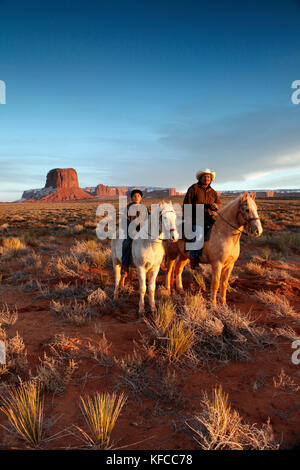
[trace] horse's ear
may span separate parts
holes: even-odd
[[[248,192],[247,192],[243,195],[242,202],[245,202],[247,200],[248,196]]]
[[[252,199],[254,200],[256,196],[256,193],[253,193],[251,196]]]

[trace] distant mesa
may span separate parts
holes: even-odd
[[[27,190],[23,192],[22,198],[20,202],[28,201],[53,202],[59,202],[89,199],[113,199],[122,196],[130,196],[130,192],[135,186],[108,186],[100,184],[94,187],[87,187],[83,189],[79,187],[78,176],[76,170],[72,168],[56,168],[49,171],[46,178],[46,183],[44,188]],[[165,188],[138,186],[143,192],[145,197],[151,197],[160,198],[178,195],[175,188]]]
[[[63,169],[57,168],[49,171],[47,175],[45,188],[51,187],[54,188],[71,188],[75,187],[79,188],[78,178],[76,170],[72,168]]]
[[[35,189],[24,191],[22,197],[22,201],[30,201],[59,202],[86,199],[93,199],[93,196],[79,187],[78,178],[76,170],[72,168],[63,169],[57,168],[49,171],[47,175],[45,188]]]

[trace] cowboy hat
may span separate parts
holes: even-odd
[[[198,171],[196,175],[197,180],[199,180],[203,174],[209,174],[211,175],[211,179],[214,180],[216,173],[211,171],[210,169],[206,168],[206,169],[202,171]]]

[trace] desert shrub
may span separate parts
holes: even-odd
[[[22,241],[17,237],[11,237],[9,238],[3,238],[2,241],[2,252],[3,256],[8,258],[9,259],[16,256],[22,256],[28,254],[30,251]]]
[[[76,281],[74,285],[69,282],[65,283],[60,281],[58,285],[54,286],[56,287],[51,290],[48,286],[42,286],[39,282],[38,284],[39,292],[38,297],[57,300],[57,299],[78,298],[85,298],[91,294],[93,288],[91,286],[78,284]]]
[[[266,274],[266,268],[257,262],[249,261],[250,262],[246,263],[246,269],[249,273],[254,274],[261,276],[265,276]]]
[[[23,339],[22,339],[17,331],[15,336],[11,338],[7,338],[6,333],[2,330],[0,330],[1,335],[1,339],[5,344],[6,359],[6,363],[0,365],[0,375],[10,374],[15,374],[15,376],[28,376],[28,366],[27,353]]]
[[[106,293],[103,289],[99,288],[98,289],[94,291],[88,296],[87,300],[91,305],[95,305],[103,306],[108,301],[108,297]]]
[[[81,397],[81,410],[89,429],[89,434],[81,428],[77,426],[75,427],[79,430],[87,444],[102,450],[109,448],[109,445],[112,431],[124,405],[127,399],[123,393],[117,397],[116,393],[104,393],[100,394],[97,392],[94,396],[85,398]]]
[[[211,401],[205,393],[203,403],[203,411],[200,416],[195,416],[195,426],[188,425],[193,432],[195,440],[203,450],[263,450],[278,449],[279,445],[275,442],[272,428],[269,421],[260,428],[255,424],[249,424],[243,421],[239,414],[236,410],[232,410],[230,403],[228,401],[228,395],[224,393],[221,386],[214,389]]]
[[[42,439],[43,423],[43,404],[40,395],[40,389],[38,384],[33,382],[21,383],[19,387],[11,387],[8,389],[7,396],[2,399],[3,404],[0,408],[3,413],[8,417],[11,424],[21,438],[32,447],[38,447],[40,444]]]
[[[108,342],[104,332],[101,338],[93,343],[89,342],[88,345],[88,349],[91,354],[92,354],[92,358],[100,365],[104,367],[112,367],[113,365],[113,357],[110,353],[111,343]],[[98,330],[99,328],[99,323],[98,325]]]
[[[60,394],[64,392],[73,374],[77,367],[76,362],[72,359],[65,361],[59,357],[48,357],[46,353],[44,353],[44,357],[42,360],[40,357],[40,363],[37,369],[37,374],[35,378],[39,383],[42,390],[46,390],[51,393]]]
[[[277,377],[273,377],[273,383],[275,388],[290,392],[297,392],[300,390],[300,386],[296,384],[292,378],[286,374],[283,367]]]
[[[272,310],[276,315],[284,317],[296,317],[298,316],[296,312],[292,307],[286,297],[280,296],[275,293],[271,291],[260,291],[256,293],[256,297],[262,302],[272,308]]]
[[[17,306],[14,306],[14,308],[10,308],[6,303],[0,307],[0,329],[4,326],[9,326],[15,324],[18,318],[18,311]]]
[[[79,326],[86,324],[91,318],[94,314],[87,302],[78,303],[76,299],[67,303],[62,303],[58,301],[52,300],[50,307],[52,312],[57,316],[63,318],[69,322]]]
[[[193,330],[194,334],[193,352],[195,353],[195,357],[202,362],[211,360],[226,361],[232,360],[245,361],[250,360],[250,353],[251,347],[260,345],[260,340],[261,332],[252,326],[250,320],[241,314],[238,310],[232,309],[226,305],[219,305],[213,308],[208,309],[202,296],[187,296],[185,303],[182,308],[181,316],[185,325]]]

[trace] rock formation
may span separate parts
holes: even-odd
[[[94,197],[79,187],[78,179],[76,170],[72,168],[63,169],[59,168],[49,170],[46,180],[46,184],[44,188],[24,191],[22,196],[22,200],[37,200],[47,202],[53,202],[68,201],[84,199],[93,199]]]
[[[79,188],[77,173],[75,169],[71,168],[63,169],[57,168],[49,171],[47,175],[45,188],[51,187],[54,188],[72,188],[74,187]]]

